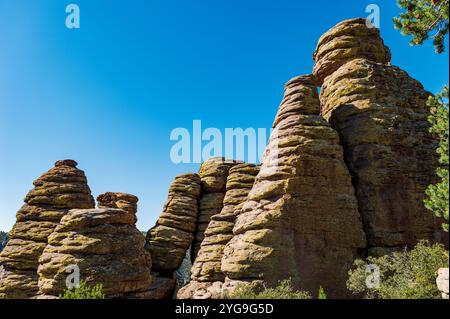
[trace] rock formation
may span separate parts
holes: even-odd
[[[233,229],[236,219],[239,214],[243,204],[254,183],[255,177],[259,171],[259,167],[252,164],[238,164],[230,169],[226,184],[226,193],[223,202],[223,207],[220,213],[211,217],[211,220],[205,232],[205,236],[198,254],[191,270],[192,274],[190,283],[179,291],[178,298],[184,299],[193,298],[205,299],[206,298],[220,298],[221,284],[225,279],[225,275],[221,272],[221,262],[225,245],[233,238]]]
[[[155,226],[147,233],[147,242],[146,246],[153,259],[153,270],[166,273],[173,273],[181,264],[188,248],[189,248],[194,238],[194,234],[198,213],[198,198],[200,194],[200,177],[196,174],[184,174],[176,177],[169,190],[169,195],[162,212]]]
[[[135,226],[136,216],[133,212],[117,209],[109,208],[105,209],[74,209],[62,218],[60,223],[49,237],[47,245],[39,261],[39,289],[41,294],[46,295],[57,296],[63,292],[66,287],[67,271],[69,267],[77,266],[80,271],[80,279],[85,281],[89,285],[102,284],[104,293],[107,298],[145,298],[151,284],[151,258],[144,248],[145,239]]]
[[[320,108],[317,90],[312,76],[301,76],[291,80],[286,84],[285,93],[274,123],[274,130],[269,142],[267,155],[234,227],[234,237],[225,248],[221,270],[228,276],[227,285],[233,286],[235,281],[261,281],[270,285],[276,284],[281,280],[291,278],[294,287],[316,294],[320,286],[324,287],[330,297],[344,297],[348,294],[345,285],[348,270],[354,260],[364,248],[366,244],[350,174],[343,159],[343,152],[338,135],[319,115]]]
[[[137,207],[138,197],[133,195],[124,193],[116,192],[108,192],[97,197],[98,208],[115,208],[124,210],[134,214],[137,212]]]
[[[313,74],[318,85],[322,85],[325,78],[336,71],[343,64],[356,58],[364,58],[374,62],[385,63],[390,62],[391,56],[389,48],[385,46],[383,40],[381,39],[379,29],[375,28],[367,28],[365,18],[347,20],[340,23],[321,36],[313,56],[315,63],[313,70]]]
[[[226,190],[226,183],[229,170],[231,167],[237,164],[237,162],[225,160],[224,158],[217,157],[204,161],[199,170],[199,175],[201,179],[201,195],[199,201],[199,212],[195,234],[195,238],[192,247],[191,256],[193,263],[197,255],[204,237],[204,233],[211,219],[211,217],[220,213],[223,207],[223,202]]]
[[[94,200],[89,189],[84,172],[76,168],[77,163],[72,160],[57,161],[54,167],[40,177],[33,183],[35,187],[25,197],[25,204],[17,213],[17,221],[9,235],[10,240],[0,255],[0,261],[5,269],[0,277],[0,298],[9,298],[14,299],[34,297],[38,291],[38,280],[37,276],[38,260],[47,244],[47,238],[53,231],[62,217],[72,208],[89,208],[94,207]]]
[[[151,254],[153,261],[153,268],[155,280],[153,288],[155,298],[159,298],[172,296],[174,292],[176,282],[173,274],[181,265],[186,254],[194,239],[194,233],[196,226],[198,215],[198,199],[201,189],[199,175],[191,173],[177,176],[170,187],[168,198],[165,204],[162,212],[155,226],[147,232],[146,248]]]
[[[381,39],[377,30],[366,28],[364,19],[354,19],[340,23],[325,34],[320,41],[314,57],[316,63],[314,69],[316,77],[324,80],[321,92],[321,113],[339,133],[345,152],[345,160],[352,174],[361,213],[368,242],[369,254],[380,255],[405,246],[412,247],[421,239],[428,239],[433,241],[448,242],[448,236],[440,230],[440,221],[424,208],[423,201],[426,187],[437,181],[435,172],[437,163],[436,142],[428,131],[430,126],[426,118],[430,115],[426,102],[430,93],[425,91],[422,85],[400,69],[389,64],[389,54]],[[344,54],[345,59],[333,59],[343,55],[342,48],[353,47],[353,44],[359,44],[360,49],[351,50],[351,54]]]

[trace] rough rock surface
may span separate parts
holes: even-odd
[[[171,278],[174,271],[179,268],[187,251],[193,242],[198,214],[198,198],[200,194],[200,177],[196,174],[184,174],[176,177],[169,190],[169,196],[164,206],[163,211],[154,227],[148,231],[147,236],[146,247],[153,259],[153,271],[164,273]]]
[[[37,272],[39,258],[47,244],[47,238],[53,231],[62,217],[72,208],[94,208],[94,200],[89,189],[84,172],[76,168],[77,163],[72,160],[57,161],[54,167],[40,177],[33,183],[35,187],[25,197],[25,204],[16,214],[17,221],[9,235],[10,240],[0,255],[0,261],[5,269],[0,277],[0,298],[12,298],[17,299],[34,297],[38,291]]]
[[[321,89],[321,114],[339,132],[345,152],[345,159],[353,178],[368,243],[369,253],[373,255],[384,254],[396,248],[415,245],[420,238],[447,243],[449,237],[440,230],[440,221],[424,207],[423,201],[426,187],[436,182],[437,142],[430,134],[427,118],[430,114],[426,103],[429,93],[424,90],[423,86],[398,67],[392,66],[374,55],[368,55],[364,52],[355,52],[345,63],[329,61],[325,72],[319,58],[315,67],[318,73],[324,72],[328,74]],[[374,32],[361,26],[362,32],[348,35],[357,42],[367,41],[366,37],[359,34]],[[326,46],[335,40],[326,37],[321,40],[321,46]],[[332,35],[342,29],[341,23],[328,32]],[[373,43],[382,43],[378,33],[372,35]],[[335,51],[339,53],[338,46]]]
[[[345,285],[348,270],[354,260],[364,248],[366,244],[350,174],[343,160],[343,152],[338,135],[319,115],[320,106],[316,87],[312,76],[301,76],[291,80],[286,84],[284,97],[277,114],[264,162],[233,229],[235,237],[225,246],[221,269],[231,281],[261,280],[270,285],[276,284],[281,280],[291,278],[295,288],[306,290],[316,295],[320,285],[324,287],[330,297],[344,297],[348,294]]]
[[[122,209],[131,213],[136,214],[137,210],[138,197],[130,194],[118,192],[108,192],[97,197],[98,208],[113,208]]]
[[[436,281],[439,291],[441,291],[443,300],[444,299],[449,299],[449,268],[440,268],[438,272],[438,276]]]
[[[205,232],[211,219],[211,217],[220,213],[223,207],[223,201],[225,196],[227,176],[230,168],[238,163],[235,161],[226,160],[220,157],[215,157],[203,162],[199,170],[199,175],[201,179],[201,195],[199,201],[199,212],[195,234],[195,238],[192,247],[191,258],[194,263],[202,242],[205,236]]]
[[[226,186],[226,192],[223,203],[223,207],[220,213],[211,217],[211,220],[205,232],[205,237],[191,270],[192,274],[190,283],[179,290],[178,298],[183,299],[196,298],[205,299],[208,297],[216,298],[218,293],[211,293],[211,289],[217,292],[221,282],[225,281],[225,276],[221,270],[221,262],[225,245],[232,239],[235,221],[240,212],[243,203],[246,199],[254,183],[256,175],[259,171],[259,167],[252,164],[238,164],[229,170]],[[197,282],[203,282],[199,285]]]
[[[134,213],[118,209],[78,209],[70,210],[68,214],[63,217],[60,223],[49,237],[47,245],[39,261],[40,265],[38,269],[40,294],[57,296],[63,292],[66,287],[66,279],[68,275],[66,271],[68,266],[75,265],[80,269],[80,279],[91,285],[99,283],[103,285],[103,293],[110,298],[120,297],[125,298],[138,296],[142,297],[148,291],[151,284],[151,258],[144,248],[145,239],[135,226],[136,218]]]
[[[385,46],[383,41],[377,28],[368,28],[366,25],[366,19],[358,18],[343,21],[328,31],[320,38],[316,49],[313,56],[315,63],[313,70],[317,85],[321,85],[326,77],[330,75],[342,65],[351,60],[357,57],[362,58],[381,63],[389,63],[391,56],[389,48]]]

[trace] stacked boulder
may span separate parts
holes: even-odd
[[[77,169],[77,163],[72,160],[57,161],[54,167],[40,177],[33,183],[35,187],[25,197],[25,204],[17,213],[17,221],[9,235],[10,240],[0,255],[0,261],[3,269],[0,273],[0,298],[22,299],[34,297],[38,294],[38,279],[37,275],[38,261],[47,244],[48,238],[58,224],[61,218],[72,208],[94,208],[94,201],[87,183],[86,176],[82,170]]]
[[[144,248],[144,238],[140,232],[135,226],[137,219],[134,213],[119,209],[105,208],[107,209],[74,209],[62,218],[60,223],[49,237],[47,245],[39,261],[40,265],[38,270],[40,295],[49,296],[59,296],[66,288],[66,281],[69,275],[68,271],[79,270],[80,279],[90,286],[101,284],[106,298],[146,298],[152,281],[151,274],[151,258]]]
[[[356,58],[364,58],[368,60],[380,63],[390,63],[391,55],[389,48],[385,46],[378,29],[374,27],[371,28],[367,27],[367,19],[357,18],[359,19],[352,19],[341,22],[321,36],[313,56],[315,63],[313,70],[313,74],[318,85],[322,85],[325,78],[336,71],[343,64]]]
[[[201,244],[205,236],[205,232],[211,219],[211,217],[220,213],[223,207],[223,202],[225,195],[227,178],[230,168],[238,163],[235,161],[230,161],[220,157],[215,157],[203,162],[199,170],[199,175],[201,179],[201,195],[199,201],[199,212],[195,234],[195,238],[192,247],[191,256],[193,263],[200,249]]]
[[[334,27],[321,38],[316,51],[314,71],[316,78],[323,82],[321,93],[321,114],[340,134],[345,153],[345,160],[353,177],[359,204],[359,209],[363,219],[370,255],[382,255],[396,249],[413,246],[421,239],[448,243],[448,237],[440,228],[441,221],[426,209],[423,203],[426,186],[437,182],[436,169],[438,164],[436,151],[437,142],[429,132],[430,125],[427,120],[430,112],[426,102],[430,95],[419,82],[411,78],[406,72],[389,64],[390,56],[380,37],[377,29],[365,27],[365,19],[351,19],[343,22]],[[343,55],[342,49],[346,52],[345,59],[333,59]],[[360,44],[361,49],[354,49],[354,44]]]
[[[279,281],[291,278],[294,288],[310,291],[315,296],[322,285],[330,297],[347,297],[346,283],[347,273],[353,262],[364,250],[366,243],[350,174],[345,164],[338,134],[319,116],[320,108],[317,90],[313,76],[307,75],[294,78],[286,84],[284,97],[277,114],[263,164],[233,229],[234,236],[225,248],[221,269],[227,277],[225,287],[236,287],[236,283],[248,281],[259,282],[269,285],[276,285]]]
[[[205,237],[191,270],[192,274],[190,283],[179,291],[178,298],[183,299],[196,298],[200,299],[211,298],[219,298],[221,295],[221,284],[225,281],[225,276],[221,270],[221,262],[225,245],[232,239],[235,221],[240,212],[243,203],[254,184],[255,178],[259,171],[259,167],[252,164],[238,164],[229,170],[226,186],[226,193],[223,202],[223,207],[220,213],[211,217],[211,220],[205,232]]]
[[[137,213],[137,209],[138,197],[130,194],[118,192],[108,192],[97,197],[98,208],[115,208],[124,210],[129,212],[135,214]]]
[[[153,288],[155,299],[159,299],[172,297],[175,289],[174,271],[178,269],[182,263],[187,251],[193,242],[198,215],[198,200],[201,191],[200,178],[197,174],[191,173],[177,176],[170,187],[168,198],[165,204],[162,212],[155,226],[147,232],[146,248],[152,256],[155,281]]]

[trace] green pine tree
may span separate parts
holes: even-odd
[[[449,31],[449,0],[397,0],[399,7],[407,10],[401,14],[400,17],[395,17],[394,22],[395,28],[401,30],[402,34],[414,36],[410,43],[413,45],[420,45],[432,36],[435,48],[437,53],[442,53],[445,48],[445,38]]]
[[[437,173],[441,180],[439,183],[429,186],[426,192],[428,198],[425,201],[425,205],[429,210],[433,211],[436,215],[445,219],[447,223],[443,225],[444,230],[448,231],[449,207],[449,124],[449,91],[448,87],[444,87],[442,93],[438,94],[434,97],[430,97],[428,101],[428,105],[431,109],[432,114],[429,118],[429,120],[432,125],[430,132],[438,136],[440,140],[439,147],[437,151],[440,157],[439,161],[442,166],[438,168]]]

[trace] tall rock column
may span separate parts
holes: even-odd
[[[357,207],[357,203],[349,172],[344,162],[342,148],[339,144],[338,134],[319,115],[319,100],[316,86],[312,76],[307,75],[292,79],[286,84],[284,97],[278,111],[267,150],[267,155],[234,227],[234,238],[225,246],[221,269],[227,276],[227,286],[233,286],[233,282],[250,281],[261,281],[269,285],[276,285],[279,281],[291,278],[293,286],[298,289],[308,290],[315,296],[320,286],[324,287],[330,297],[347,297],[346,285],[347,273],[353,261],[366,246],[365,237]]]
[[[178,291],[178,298],[183,299],[196,298],[200,299],[211,298],[220,298],[222,284],[225,280],[225,276],[221,270],[221,262],[225,245],[232,239],[235,221],[241,210],[242,206],[254,184],[255,179],[260,167],[253,164],[238,164],[229,170],[226,186],[226,193],[223,202],[223,207],[220,213],[211,217],[211,220],[205,232],[205,237],[201,245],[199,252],[191,269],[192,274],[190,283]]]
[[[426,118],[431,114],[426,104],[429,93],[424,90],[423,86],[398,67],[391,66],[378,30],[366,28],[364,19],[353,19],[341,23],[334,27],[321,38],[315,54],[315,77],[324,80],[321,92],[321,114],[339,132],[345,152],[345,159],[352,174],[361,213],[368,242],[369,254],[380,255],[405,247],[413,247],[421,238],[448,243],[448,236],[440,230],[440,221],[424,207],[423,200],[426,187],[437,181],[435,172],[437,164],[436,142],[428,131],[430,126]],[[356,50],[343,61],[330,60],[329,56],[339,56],[342,47],[350,47],[352,43],[367,43],[371,44],[364,50]],[[385,59],[377,58],[385,55]]]
[[[225,196],[227,176],[231,167],[238,163],[234,161],[228,161],[221,157],[217,157],[204,161],[199,170],[199,175],[201,179],[201,194],[199,200],[199,212],[195,234],[195,238],[192,247],[191,257],[193,263],[200,249],[200,247],[205,236],[204,233],[211,219],[211,217],[220,213],[223,207],[223,201]]]
[[[34,297],[38,292],[38,282],[37,271],[39,258],[47,244],[48,238],[58,224],[61,218],[72,208],[91,208],[95,206],[84,172],[76,168],[77,163],[72,160],[57,161],[54,167],[40,177],[33,183],[35,187],[25,197],[25,204],[17,213],[17,221],[9,235],[10,240],[0,255],[0,262],[4,270],[0,272],[0,298],[22,299]]]
[[[152,269],[154,272],[154,283],[152,287],[154,299],[172,298],[176,285],[173,274],[181,265],[186,254],[194,239],[194,234],[198,216],[198,200],[201,189],[199,175],[191,173],[177,176],[170,187],[169,191],[169,195],[162,212],[155,226],[147,232],[146,248],[150,253],[153,260]]]

